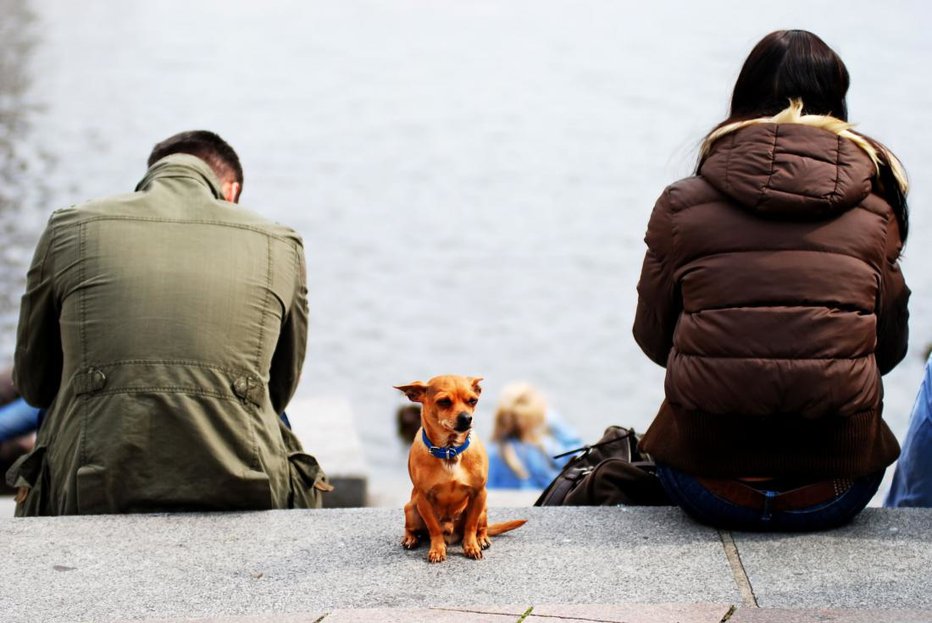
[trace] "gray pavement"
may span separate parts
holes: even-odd
[[[428,564],[424,548],[409,552],[399,546],[404,518],[400,509],[362,508],[242,513],[0,519],[0,540],[7,554],[0,560],[0,621],[11,623],[42,621],[215,621],[224,623],[390,621],[470,622],[475,621],[654,621],[763,623],[767,621],[932,621],[932,602],[928,590],[932,576],[932,511],[867,509],[852,526],[828,533],[804,535],[768,535],[719,532],[693,523],[675,508],[493,508],[491,521],[522,517],[530,520],[523,528],[495,538],[483,561],[467,560],[454,545],[446,563]]]

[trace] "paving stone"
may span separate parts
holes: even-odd
[[[504,614],[494,614],[464,610],[414,609],[383,609],[360,609],[346,610],[338,609],[329,614],[321,623],[514,623],[519,619],[523,612]],[[559,623],[557,619],[551,623]]]
[[[563,620],[584,621],[594,621],[610,623],[720,623],[733,606],[729,604],[697,603],[699,604],[627,604],[605,605],[553,605],[535,606],[532,615],[527,619],[527,623],[546,623],[556,617]]]
[[[739,608],[733,616],[728,619],[728,623],[890,623],[932,623],[932,614],[929,610],[873,609],[854,610],[850,609],[817,609]]]
[[[282,613],[247,616],[228,616],[191,619],[193,618],[154,619],[142,621],[141,623],[315,623],[322,622],[329,613],[323,612],[318,613],[282,614]]]
[[[852,608],[881,609],[886,608],[932,610],[932,520],[932,509],[867,509],[849,526],[827,532],[804,534],[765,534],[733,533],[733,537],[758,604],[761,608]]]

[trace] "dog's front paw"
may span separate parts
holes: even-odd
[[[420,539],[416,535],[410,534],[406,534],[402,542],[403,547],[408,550],[416,549],[420,544]]]
[[[483,536],[478,538],[478,543],[482,550],[485,550],[491,547],[491,543],[490,539],[486,536]]]
[[[475,560],[479,560],[483,558],[482,548],[481,548],[479,543],[475,539],[470,542],[464,542],[463,549],[464,549],[464,553],[467,557]]]
[[[442,562],[446,559],[446,548],[445,544],[440,544],[442,545],[436,546],[432,545],[429,551],[428,558],[429,562],[433,563],[437,563]]]

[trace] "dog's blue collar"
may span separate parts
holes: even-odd
[[[465,441],[461,446],[445,447],[437,447],[432,444],[425,430],[422,427],[422,439],[430,454],[436,458],[441,459],[452,460],[467,450],[470,444],[471,435],[466,437]]]

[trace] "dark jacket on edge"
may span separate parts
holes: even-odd
[[[896,218],[890,206],[875,191],[876,167],[861,144],[818,125],[797,123],[751,123],[715,140],[697,175],[666,188],[652,212],[646,236],[648,249],[642,270],[634,335],[646,355],[666,369],[665,400],[641,444],[658,461],[696,475],[728,477],[854,477],[881,470],[898,458],[898,443],[882,418],[882,376],[906,355],[909,292],[897,262],[902,244]]]
[[[312,484],[325,476],[278,417],[295,392],[305,354],[307,322],[305,262],[301,240],[296,233],[222,199],[219,182],[207,164],[191,155],[172,155],[153,165],[134,193],[98,200],[54,213],[38,244],[22,303],[15,358],[16,385],[30,404],[50,408],[38,433],[36,450],[10,469],[9,484],[30,488],[27,499],[17,507],[17,515],[286,508],[318,505],[319,497]]]

